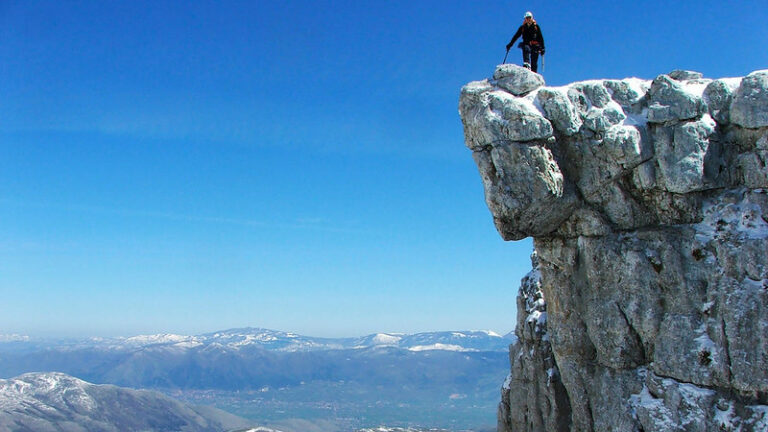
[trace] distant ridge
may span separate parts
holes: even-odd
[[[326,338],[305,336],[294,333],[261,328],[247,327],[224,330],[191,336],[165,333],[133,336],[129,337],[95,338],[72,340],[59,340],[53,339],[38,341],[27,336],[0,337],[0,351],[11,348],[22,349],[31,346],[44,344],[46,348],[71,349],[131,350],[142,348],[162,348],[183,351],[195,348],[207,347],[232,349],[259,348],[271,351],[286,352],[355,349],[365,349],[379,347],[389,347],[415,351],[436,350],[470,352],[508,351],[508,346],[516,340],[513,333],[502,336],[488,330],[427,332],[412,334],[388,333],[377,333],[355,338]]]

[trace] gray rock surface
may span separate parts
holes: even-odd
[[[708,107],[710,115],[720,124],[726,124],[730,122],[730,107],[733,97],[733,93],[740,85],[740,80],[728,79],[713,80],[706,88],[703,95]]]
[[[715,133],[715,123],[710,119],[680,123],[671,128],[656,128],[654,135],[654,150],[658,167],[657,174],[658,186],[670,192],[681,194],[703,189],[707,183],[704,167],[705,163],[705,158],[708,152],[710,137]]]
[[[462,92],[465,96],[460,106],[462,117],[466,119],[464,124],[467,144],[473,150],[502,143],[517,142],[527,142],[550,137],[553,131],[551,124],[542,114],[530,100],[516,97],[507,92],[495,89],[486,82],[474,82],[465,86]]]
[[[517,96],[523,95],[543,86],[545,82],[542,76],[523,67],[513,64],[505,64],[497,66],[493,78],[498,86]]]
[[[582,118],[566,94],[555,89],[542,88],[537,94],[537,101],[542,107],[545,114],[550,120],[552,124],[559,133],[570,136],[578,132],[583,124]]]
[[[693,71],[674,71],[649,81],[635,79],[590,81],[559,88],[539,87],[520,97],[500,88],[493,80],[464,88],[459,105],[468,145],[473,152],[486,192],[486,200],[501,236],[508,240],[534,236],[534,270],[523,280],[518,296],[517,342],[510,351],[511,373],[502,389],[498,431],[768,431],[768,159],[768,71],[755,72],[744,78],[710,80]],[[505,92],[504,107],[532,106],[552,127],[547,137],[542,126],[529,141],[511,140],[509,130],[527,130],[528,117],[507,115],[503,128],[483,119],[492,108],[484,101]]]
[[[661,75],[652,82],[649,93],[648,122],[661,123],[672,121],[689,120],[698,118],[705,110],[703,98],[693,92],[686,91],[688,87],[667,75]]]
[[[482,178],[486,193],[486,201],[492,210],[497,228],[507,238],[517,239],[526,237],[531,232],[544,234],[568,217],[569,211],[577,204],[574,189],[566,187],[563,175],[558,169],[552,152],[544,145],[529,145],[511,142],[507,144],[500,143],[494,147],[474,152],[474,157],[478,166],[482,167]],[[509,221],[522,221],[513,224]],[[559,210],[553,212],[553,207]]]
[[[502,402],[499,406],[498,430],[514,430],[515,425],[525,424],[530,429],[543,430],[568,431],[565,425],[569,424],[570,408],[554,359],[547,329],[547,306],[541,290],[541,276],[537,257],[535,252],[532,256],[533,269],[522,281],[519,295],[517,299],[517,324],[516,329],[517,343],[512,347],[510,359],[512,371],[502,387]]]
[[[746,128],[759,128],[768,126],[768,70],[754,72],[745,77],[734,94],[730,109],[731,113],[731,121]]]

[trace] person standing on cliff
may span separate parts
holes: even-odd
[[[522,35],[522,41],[521,46],[523,53],[523,66],[537,73],[537,67],[539,54],[544,55],[545,51],[544,40],[539,26],[533,18],[533,14],[529,11],[524,14],[524,21],[510,41],[506,46],[508,52],[517,39]]]

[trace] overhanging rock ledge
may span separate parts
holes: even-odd
[[[743,78],[708,79],[696,72],[677,70],[650,80],[636,79],[582,81],[561,87],[546,87],[541,76],[511,64],[498,66],[492,78],[464,85],[459,104],[466,142],[479,169],[488,206],[501,237],[511,240],[534,237],[533,271],[522,281],[517,300],[517,344],[511,348],[511,372],[502,389],[499,417],[499,431],[766,431],[768,422],[768,70],[754,72]]]

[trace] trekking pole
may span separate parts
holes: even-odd
[[[507,56],[509,52],[509,50],[508,48],[505,54],[504,59],[502,63],[503,64],[505,64]]]
[[[542,72],[545,72],[545,57],[543,53],[542,56]]]

